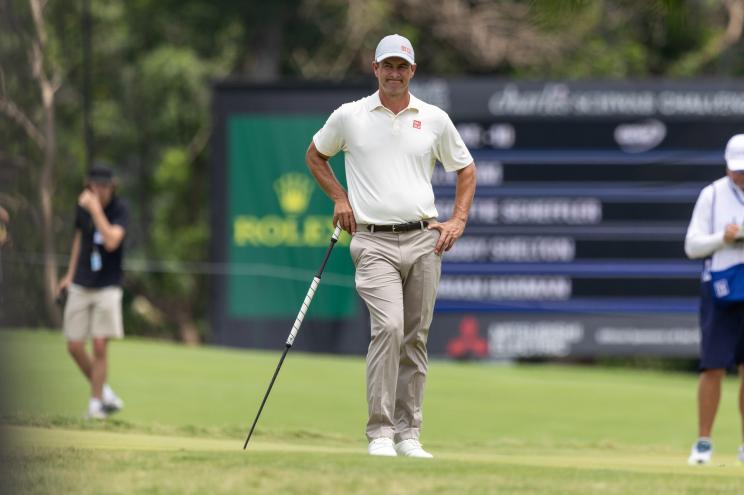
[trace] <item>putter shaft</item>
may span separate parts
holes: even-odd
[[[244,451],[247,447],[247,445],[252,435],[259,418],[278,374],[288,352],[291,346],[287,344],[282,354],[280,359],[264,397],[262,401],[258,411],[244,444]]]

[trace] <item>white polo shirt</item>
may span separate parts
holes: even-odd
[[[431,179],[436,160],[440,160],[446,171],[456,171],[473,163],[473,159],[448,115],[438,107],[424,102],[411,95],[409,105],[397,115],[382,105],[378,91],[360,100],[344,104],[333,112],[323,127],[312,137],[316,149],[325,156],[334,156],[340,151],[345,152],[345,168],[350,202],[358,223],[380,225],[401,223],[437,217]]]
[[[689,258],[704,258],[711,257],[710,262],[705,264],[702,277],[703,282],[710,280],[710,271],[721,271],[739,264],[744,264],[744,245],[741,241],[731,244],[724,243],[724,234],[727,224],[734,223],[741,226],[744,222],[744,192],[735,185],[728,177],[724,176],[706,187],[701,192],[695,205],[685,240],[685,251]]]

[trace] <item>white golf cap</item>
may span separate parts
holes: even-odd
[[[375,56],[375,62],[379,63],[383,60],[392,57],[400,57],[407,61],[411,64],[415,64],[414,50],[409,40],[401,35],[393,34],[384,37],[379,43],[376,49]]]
[[[732,171],[738,171],[736,172],[744,171],[744,134],[737,134],[728,141],[725,152],[725,158],[728,169]]]

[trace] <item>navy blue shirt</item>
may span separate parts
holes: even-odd
[[[81,232],[81,243],[77,266],[73,282],[84,287],[97,288],[121,285],[123,272],[122,265],[124,246],[123,240],[116,250],[109,252],[104,248],[102,236],[98,232],[91,216],[88,211],[78,205],[76,209],[75,220],[75,228]],[[106,217],[111,224],[119,225],[126,230],[128,222],[128,209],[124,202],[115,197],[111,201],[103,210]]]

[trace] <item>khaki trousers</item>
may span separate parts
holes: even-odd
[[[418,439],[422,422],[423,395],[428,365],[426,343],[441,272],[441,257],[433,252],[439,236],[438,230],[419,230],[402,233],[381,232],[373,233],[361,229],[351,238],[350,251],[356,269],[355,280],[357,291],[367,305],[371,321],[371,339],[367,355],[367,396],[369,417],[366,429],[367,440],[383,437],[392,438],[397,442],[407,439]]]

